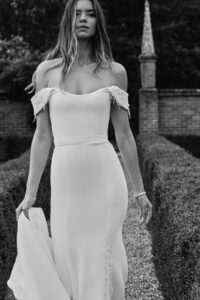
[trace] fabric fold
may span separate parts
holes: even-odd
[[[17,256],[9,279],[7,282],[8,287],[12,289],[15,297],[20,300],[56,300],[71,300],[58,275],[54,262],[52,244],[52,240],[49,235],[45,216],[41,208],[37,207],[33,207],[29,209],[29,219],[25,216],[23,212],[20,215],[18,220],[17,241]]]
[[[43,109],[45,109],[48,102],[51,96],[56,90],[56,88],[48,87],[47,87],[40,90],[31,98],[31,102],[33,107],[34,117],[33,121],[34,123],[36,119],[36,115]]]
[[[111,86],[104,89],[111,95],[111,100],[114,104],[116,102],[119,107],[122,107],[128,111],[129,120],[131,118],[130,109],[130,105],[128,99],[129,95],[128,93],[117,86]]]

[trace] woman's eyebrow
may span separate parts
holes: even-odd
[[[86,12],[94,12],[96,10],[92,9],[86,9]],[[81,12],[83,10],[77,9],[76,10],[77,12]]]

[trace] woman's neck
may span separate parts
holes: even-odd
[[[92,56],[92,48],[91,41],[87,40],[83,40],[79,41],[79,51],[78,55],[76,59],[76,64],[81,65],[86,65],[94,62],[94,60]]]

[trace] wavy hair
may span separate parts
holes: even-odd
[[[69,71],[75,60],[79,52],[79,47],[77,38],[75,32],[76,10],[76,4],[79,0],[68,0],[60,23],[60,27],[56,45],[48,51],[44,60],[51,60],[57,58],[62,58],[61,63],[51,66],[45,70],[46,71],[61,65],[62,67],[61,75],[61,79],[59,83],[60,87],[63,88],[64,79],[66,75]],[[95,35],[92,39],[92,54],[97,65],[93,72],[95,72],[101,67],[106,64],[110,67],[110,63],[114,61],[111,48],[109,39],[106,28],[106,23],[104,14],[100,4],[98,0],[90,0],[93,4],[97,22],[96,31]],[[25,90],[32,88],[32,90],[27,93],[32,93],[36,88],[36,71],[34,71],[32,79],[32,83],[27,86]]]

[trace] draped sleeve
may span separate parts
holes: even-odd
[[[117,86],[109,86],[111,87],[107,87],[106,90],[110,95],[112,103],[114,103],[116,102],[120,109],[120,107],[122,107],[127,110],[129,118],[130,120],[131,116],[130,111],[129,99],[128,101],[129,94],[125,91]]]
[[[33,121],[34,123],[36,119],[36,115],[43,109],[43,111],[46,107],[51,96],[55,90],[55,88],[50,88],[44,88],[38,91],[31,99],[31,101],[33,108],[34,117]]]

